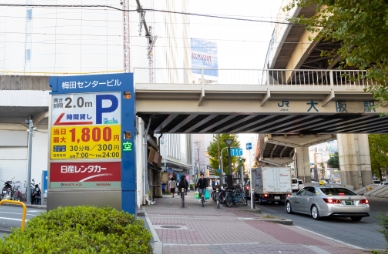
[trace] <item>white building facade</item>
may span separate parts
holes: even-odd
[[[42,171],[48,168],[48,112],[50,87],[29,87],[27,83],[20,86],[7,84],[6,75],[27,76],[84,75],[90,74],[117,73],[123,72],[123,47],[123,13],[120,1],[96,0],[65,0],[50,1],[46,0],[7,0],[3,3],[26,5],[17,7],[0,7],[0,70],[1,74],[0,87],[0,114],[0,133],[0,179],[6,181],[12,179],[23,182],[27,180],[28,148],[27,127],[23,120],[31,117],[18,109],[32,105],[36,106],[36,114],[31,115],[37,129],[34,133],[32,144],[32,156],[31,161],[32,177],[37,183],[41,182]],[[151,36],[158,36],[150,55],[149,48],[149,38],[145,38],[145,28],[141,22],[136,1],[129,1],[129,27],[130,67],[131,72],[138,68],[190,68],[189,54],[186,50],[191,41],[182,39],[182,30],[184,38],[189,38],[188,16],[148,11],[144,17]],[[188,168],[192,168],[190,135],[175,135],[171,137],[164,135],[166,142],[160,149],[165,149],[165,161],[171,160]],[[163,71],[156,71],[151,75],[149,70],[136,71],[135,83],[137,79],[151,79],[165,81],[188,78],[185,72]],[[189,11],[185,1],[166,1],[140,0],[143,8],[177,11]],[[142,204],[148,189],[138,185],[141,190],[138,206]],[[186,152],[178,154],[172,147],[185,146]],[[138,183],[144,183],[147,176],[138,174]],[[145,165],[138,163],[138,172],[144,172]],[[32,7],[27,5],[46,5],[46,7]],[[144,129],[147,123],[141,123]],[[69,7],[75,4],[79,7]]]

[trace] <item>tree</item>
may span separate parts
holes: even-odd
[[[285,9],[289,10],[296,6],[303,7],[316,4],[317,14],[309,18],[305,18],[304,16],[288,19],[295,23],[305,25],[307,30],[315,34],[314,40],[325,41],[340,42],[340,47],[331,51],[325,51],[321,52],[321,56],[328,56],[333,59],[338,56],[340,57],[340,67],[345,68],[349,67],[367,71],[365,75],[357,78],[366,78],[376,82],[365,90],[372,93],[375,99],[384,102],[388,102],[388,93],[387,89],[388,75],[388,1],[378,0],[370,0],[366,1],[354,0],[293,0]]]
[[[329,164],[331,168],[339,168],[337,169],[341,168],[339,166],[339,156],[338,152],[336,152],[332,155],[334,156],[331,156],[327,162],[327,164]]]
[[[226,139],[234,139],[233,144],[232,142],[231,147],[240,147],[240,144],[235,134],[217,134],[213,136],[213,140],[209,145],[207,149],[207,153],[209,154],[210,163],[212,168],[216,169],[220,169],[219,165],[218,152],[218,143],[219,145],[220,153],[224,147],[225,148],[223,152],[222,153],[222,160],[224,172],[227,174],[228,164],[228,157],[227,146],[225,142],[223,141]],[[237,169],[235,165],[238,159],[238,157],[232,156],[231,158],[232,168],[232,172],[236,171]],[[221,175],[217,172],[216,170],[216,175]]]
[[[379,179],[382,180],[382,175],[381,169],[383,168],[387,171],[388,161],[388,155],[387,157],[388,149],[388,134],[370,134],[369,136],[368,134],[371,161],[372,173],[381,178]]]

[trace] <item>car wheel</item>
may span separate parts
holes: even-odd
[[[263,204],[262,198],[260,195],[258,198],[258,204],[261,205]]]
[[[292,214],[293,212],[292,207],[290,202],[286,202],[286,211],[288,214]]]
[[[313,205],[311,209],[311,217],[312,215],[313,219],[318,220],[320,219],[319,212],[318,208],[314,205]]]
[[[350,217],[352,221],[360,221],[362,218],[363,217]]]

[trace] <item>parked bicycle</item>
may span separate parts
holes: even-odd
[[[29,187],[31,192],[30,198],[31,200],[31,204],[35,204],[40,205],[41,203],[41,191],[39,185],[40,184],[35,184],[35,180],[33,179],[32,179]],[[28,186],[25,180],[24,184],[25,190],[25,195],[27,201]]]
[[[220,189],[216,188],[216,200],[217,208],[220,208],[220,203],[219,194],[219,190]]]
[[[20,186],[21,188],[21,182],[19,181],[15,181],[17,182],[12,182],[12,192],[11,199],[16,201],[20,201],[22,198],[22,194],[19,190]]]
[[[241,189],[238,188],[230,192],[229,191],[227,195],[225,198],[225,204],[229,207],[234,206],[232,205],[240,206],[247,205],[247,204],[244,193]]]

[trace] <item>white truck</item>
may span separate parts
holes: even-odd
[[[295,178],[293,178],[291,179],[292,185],[291,183],[292,189],[293,192],[297,192],[301,189],[304,188],[303,180]]]
[[[260,167],[252,169],[252,179],[254,187],[255,199],[260,204],[267,202],[278,202],[278,204],[284,204],[287,197],[292,194],[291,179],[291,169],[288,167]]]

